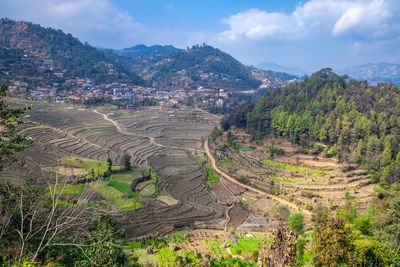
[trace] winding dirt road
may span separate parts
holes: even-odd
[[[204,144],[204,149],[209,159],[210,159],[212,168],[220,175],[232,182],[241,186],[249,190],[258,194],[263,195],[261,196],[267,195],[272,199],[278,201],[278,202],[286,205],[296,211],[300,211],[305,214],[309,216],[311,216],[311,212],[296,205],[286,200],[273,195],[270,195],[258,189],[245,184],[241,183],[238,181],[233,177],[221,170],[216,166],[216,161],[212,154],[210,152],[208,144],[208,140],[207,138]]]

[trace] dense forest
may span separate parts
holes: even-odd
[[[400,136],[400,88],[392,83],[382,83],[372,87],[367,82],[352,80],[347,81],[348,77],[335,74],[331,69],[323,69],[299,82],[267,92],[254,106],[248,105],[239,109],[224,120],[221,124],[225,130],[234,125],[245,129],[252,134],[255,140],[264,135],[269,135],[286,137],[292,142],[306,147],[315,146],[320,142],[327,145],[326,154],[331,157],[336,156],[338,160],[365,165],[375,179],[381,178],[390,183],[397,181],[400,168],[399,140]]]
[[[400,89],[392,83],[383,83],[373,86],[364,81],[349,80],[348,76],[339,76],[330,69],[322,69],[298,83],[275,89],[266,93],[257,103],[247,104],[239,108],[221,122],[222,129],[241,128],[251,134],[255,143],[266,135],[286,138],[295,144],[301,145],[303,153],[323,154],[327,157],[336,157],[338,161],[350,164],[359,164],[367,168],[371,175],[371,182],[375,182],[373,197],[374,200],[363,214],[357,210],[356,204],[358,200],[350,196],[349,192],[345,192],[346,206],[333,211],[322,205],[313,210],[312,220],[314,224],[311,251],[313,255],[313,263],[317,266],[399,266],[400,194],[400,147],[398,141],[400,137]],[[305,240],[300,231],[295,243],[297,247],[297,265],[303,265],[306,258],[299,249],[304,249]],[[293,214],[289,218],[289,225],[294,231],[302,221]]]
[[[99,51],[87,43],[82,43],[70,34],[67,34],[60,30],[56,30],[49,28],[44,28],[39,25],[26,22],[19,22],[8,19],[0,19],[0,48],[2,55],[7,56],[10,50],[18,49],[24,52],[22,56],[17,53],[8,56],[7,59],[13,61],[13,64],[4,65],[4,61],[0,67],[6,70],[15,76],[22,78],[35,79],[36,74],[23,73],[27,64],[42,70],[51,69],[55,72],[64,72],[64,77],[68,78],[83,77],[89,77],[97,83],[118,81],[131,82],[135,84],[143,84],[143,80],[134,73],[129,71],[122,66],[106,57],[103,52]],[[111,76],[108,72],[106,64],[112,64],[115,71]],[[4,71],[1,75],[5,76]]]

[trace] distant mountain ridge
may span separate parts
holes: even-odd
[[[183,50],[170,45],[161,46],[163,45],[157,45],[147,46],[143,44],[138,44],[140,45],[136,45],[129,48],[125,48],[121,50],[118,50],[112,49],[113,52],[123,56],[132,57],[142,56],[157,55],[166,55],[174,51],[178,51]]]
[[[300,68],[294,67],[290,67],[282,66],[278,64],[271,62],[262,62],[256,66],[257,68],[268,71],[269,70],[276,72],[278,72],[290,74],[298,76],[303,76],[309,73],[309,72],[304,70]]]
[[[166,90],[181,88],[194,89],[200,86],[211,88],[220,88],[233,91],[258,90],[261,85],[264,88],[271,88],[286,84],[285,77],[252,68],[244,65],[235,59],[230,55],[216,48],[204,44],[202,45],[195,45],[188,49],[171,51],[169,54],[155,54],[137,57],[131,56],[122,56],[114,52],[106,51],[108,56],[117,60],[122,65],[126,66],[132,71],[139,74],[145,81],[154,87]],[[292,75],[288,77],[292,80]]]
[[[65,84],[65,81],[71,78],[88,78],[96,85],[116,82],[150,86],[163,90],[172,90],[183,89],[187,90],[196,89],[200,86],[215,89],[224,89],[228,91],[244,91],[264,89],[269,89],[286,84],[297,78],[292,75],[260,70],[244,65],[230,55],[218,49],[205,44],[201,45],[196,45],[184,50],[178,49],[170,45],[163,46],[159,45],[148,46],[140,45],[120,50],[103,49],[95,48],[60,30],[41,27],[40,25],[22,21],[16,21],[8,19],[0,19],[0,82],[9,84],[13,81],[22,81],[29,84],[30,89],[40,86],[49,86],[53,84]],[[74,89],[66,85],[65,89]]]
[[[361,80],[366,80],[374,84],[381,82],[392,82],[396,84],[400,84],[400,64],[382,63],[369,63],[367,64],[359,65],[346,68],[338,69],[337,72],[341,74],[346,74],[353,78]]]

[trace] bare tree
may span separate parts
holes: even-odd
[[[87,218],[94,209],[88,205],[97,184],[93,185],[84,184],[85,188],[81,194],[66,194],[66,191],[70,185],[77,181],[77,177],[64,177],[57,173],[45,179],[45,186],[38,186],[33,183],[23,182],[17,187],[9,185],[5,185],[1,188],[10,196],[8,199],[2,198],[0,202],[0,219],[1,227],[0,240],[7,234],[17,233],[18,240],[17,245],[18,255],[16,261],[21,262],[23,258],[28,258],[33,261],[37,260],[41,252],[53,245],[63,245],[59,242],[56,242],[56,238],[61,236],[67,231],[71,230],[75,231],[79,229],[83,230],[87,224]],[[33,240],[36,246],[28,246]]]

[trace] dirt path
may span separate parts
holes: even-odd
[[[139,136],[136,134],[134,134],[127,131],[120,127],[117,122],[110,118],[109,118],[107,114],[103,113],[100,112],[95,109],[93,111],[98,114],[103,116],[103,119],[112,123],[117,129],[121,134],[132,136]],[[163,145],[158,143],[154,140],[154,137],[144,136],[145,137],[149,138],[150,142],[155,145],[161,147],[167,147]]]
[[[117,122],[110,118],[109,118],[107,114],[103,113],[100,112],[95,109],[93,111],[98,114],[103,116],[103,119],[112,123],[117,129],[121,134],[132,136],[137,136],[149,138],[150,142],[154,145],[160,147],[175,149],[180,149],[192,151],[196,151],[205,152],[197,149],[188,148],[184,147],[166,146],[156,142],[154,138],[154,137],[140,135],[129,132],[120,127]]]
[[[273,195],[270,195],[260,190],[245,184],[243,184],[239,182],[233,177],[221,170],[216,166],[216,162],[213,156],[210,152],[208,144],[208,139],[205,140],[204,147],[205,151],[209,159],[210,159],[212,168],[219,174],[225,178],[236,184],[237,184],[251,191],[264,196],[264,195],[268,195],[270,198],[288,206],[296,211],[300,211],[309,216],[311,216],[311,212],[296,205],[286,200]]]

